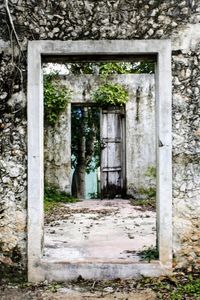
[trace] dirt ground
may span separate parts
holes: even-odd
[[[37,284],[33,284],[27,283],[16,276],[12,280],[18,280],[18,283],[7,279],[7,281],[0,276],[0,300],[76,300],[80,299],[89,300],[96,300],[100,299],[111,300],[117,299],[118,300],[154,300],[158,299],[169,300],[200,300],[200,270],[196,268],[189,273],[180,271],[175,273],[170,276],[155,278],[147,278],[143,277],[137,280],[133,279],[127,280],[118,279],[107,281],[84,280],[80,277],[74,281],[62,283],[50,282],[52,283],[45,282],[47,281]]]
[[[63,300],[72,300],[85,299],[85,300],[89,299],[96,300],[100,299],[111,300],[117,299],[124,300],[128,299],[133,300],[156,300],[156,294],[152,291],[150,289],[146,289],[141,291],[132,291],[128,292],[124,291],[125,292],[116,291],[111,287],[104,288],[102,291],[90,291],[85,289],[65,287],[60,287],[54,290],[54,286],[50,286],[45,289],[40,287],[34,288],[21,288],[14,286],[10,287],[6,287],[4,290],[0,290],[0,299],[3,300]]]

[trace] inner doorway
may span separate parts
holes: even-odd
[[[105,107],[76,105],[71,105],[71,154],[72,176],[72,196],[81,199],[99,198],[104,199],[119,198],[126,194],[125,185],[125,111],[124,107],[114,106]]]

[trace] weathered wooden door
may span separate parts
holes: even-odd
[[[125,190],[125,133],[125,115],[123,107],[109,107],[101,110],[101,174],[101,198],[109,198],[120,197],[124,194]]]

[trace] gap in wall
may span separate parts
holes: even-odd
[[[135,262],[144,260],[152,261],[158,258],[158,252],[156,246],[156,167],[155,134],[155,89],[154,64],[150,62],[118,62],[114,61],[104,62],[78,62],[59,64],[44,64],[44,99],[45,123],[44,134],[45,218],[44,257],[54,260],[64,259],[71,262],[76,261],[108,261]],[[128,99],[126,104],[116,106],[94,103],[93,96],[99,87],[107,87],[121,88],[127,91]],[[74,176],[74,171],[77,167],[77,159],[82,162],[78,167],[85,170]],[[58,97],[63,103],[63,110],[59,111],[59,104],[55,102]],[[86,191],[90,185],[90,192]],[[85,181],[80,184],[78,180]],[[87,178],[88,173],[92,178]]]

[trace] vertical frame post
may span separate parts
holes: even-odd
[[[172,261],[172,140],[171,136],[172,130],[172,120],[171,116],[172,112],[171,93],[171,47],[170,42],[166,42],[163,48],[158,52],[156,74],[156,117],[157,139],[156,138],[157,145],[156,150],[157,148],[157,227],[159,258],[163,265],[171,267]]]
[[[34,281],[43,280],[42,271],[38,269],[39,263],[42,257],[43,239],[44,208],[43,207],[44,184],[43,157],[43,81],[42,68],[41,55],[38,47],[32,47],[29,42],[28,53],[28,107],[28,170],[28,225],[28,277],[30,281]]]

